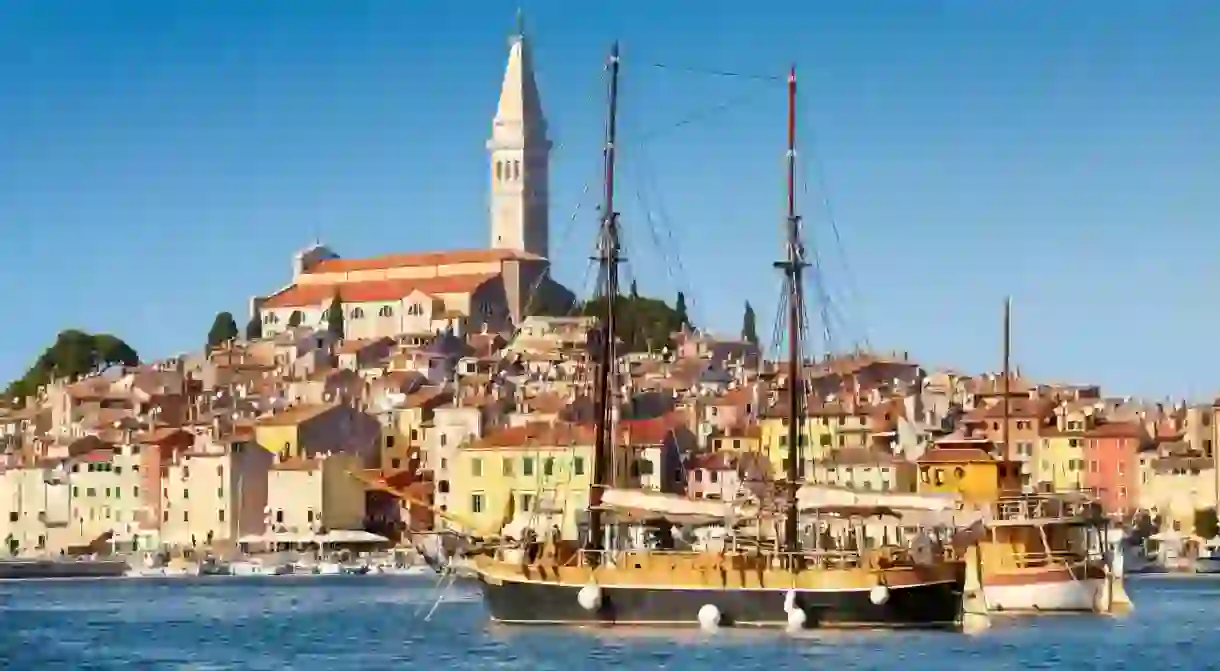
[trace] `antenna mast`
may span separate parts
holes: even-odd
[[[786,552],[796,552],[800,550],[799,531],[799,508],[797,498],[800,485],[800,442],[805,411],[803,406],[806,394],[801,373],[803,365],[801,346],[803,307],[803,271],[806,266],[800,232],[800,217],[796,212],[795,193],[796,121],[796,73],[793,65],[788,76],[788,142],[786,159],[787,173],[786,259],[774,265],[785,273],[788,310],[787,322],[788,356],[788,449],[786,457],[786,477],[788,489],[784,534]]]
[[[599,290],[606,303],[605,315],[593,332],[593,346],[597,376],[595,382],[595,446],[589,513],[589,536],[587,544],[591,550],[603,550],[603,522],[600,507],[603,490],[609,485],[612,461],[609,457],[613,446],[613,398],[612,389],[615,382],[616,355],[615,346],[616,304],[619,291],[618,265],[621,261],[617,214],[614,209],[614,193],[619,62],[619,46],[615,41],[607,65],[609,75],[608,112],[605,144],[603,149],[604,163],[604,197],[596,260],[599,265]],[[595,551],[589,558],[594,564],[601,559]]]
[[[1009,452],[1010,396],[1011,389],[1010,384],[1010,318],[1011,298],[1006,296],[1004,306],[1003,319],[1002,354],[1003,358],[1002,417],[1003,422],[1002,429],[1002,441],[1003,447],[1002,458],[1008,458]]]

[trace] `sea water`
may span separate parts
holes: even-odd
[[[1125,617],[1050,615],[1039,617],[994,616],[991,630],[975,636],[938,632],[805,632],[798,634],[723,630],[710,635],[693,630],[668,631],[513,628],[489,624],[476,585],[464,584],[443,588],[427,577],[336,576],[302,577],[101,580],[0,583],[0,668],[18,670],[192,669],[197,670],[245,669],[330,671],[388,669],[502,669],[582,671],[588,669],[814,669],[937,670],[955,668],[977,671],[1055,669],[1158,670],[1219,668],[1220,579],[1139,578],[1127,581],[1137,612]]]

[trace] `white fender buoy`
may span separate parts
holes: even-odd
[[[795,603],[795,599],[796,595],[795,590],[788,590],[785,595],[784,608],[785,613],[790,613],[796,608]]]
[[[706,631],[714,631],[719,627],[721,616],[720,610],[714,604],[704,604],[698,612],[698,620],[701,628]]]
[[[587,611],[594,611],[600,608],[602,601],[602,595],[601,588],[596,585],[586,585],[579,590],[577,597],[577,601],[582,608]]]
[[[885,604],[888,600],[890,595],[888,588],[884,585],[877,584],[870,591],[869,596],[871,603],[879,606]]]
[[[787,612],[787,617],[788,629],[791,631],[796,631],[804,628],[807,618],[805,611],[799,608],[794,607]]]

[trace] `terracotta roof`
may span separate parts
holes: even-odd
[[[437,294],[472,292],[486,282],[499,276],[495,274],[470,274],[428,278],[386,280],[329,284],[296,284],[267,298],[263,305],[270,308],[315,306],[329,303],[337,293],[343,303],[381,302],[400,300],[417,291],[430,296]]]
[[[347,354],[356,354],[365,349],[377,344],[382,343],[388,344],[393,341],[388,338],[376,339],[372,337],[367,339],[350,339],[345,341],[337,348],[336,353],[340,355]]]
[[[1107,422],[1096,426],[1087,432],[1087,435],[1092,438],[1141,438],[1146,434],[1141,424],[1137,422]]]
[[[327,411],[337,407],[337,404],[307,404],[296,406],[270,416],[257,419],[257,426],[289,426],[299,424],[322,414]]]
[[[995,460],[987,451],[979,447],[956,446],[952,447],[941,447],[937,446],[927,451],[918,459],[918,463],[959,463],[982,462],[994,462]]]
[[[395,268],[430,266],[470,263],[483,263],[512,260],[542,260],[542,257],[521,251],[505,249],[473,249],[435,252],[392,254],[362,259],[329,259],[321,261],[307,271],[308,274],[349,272],[364,270],[379,270]]]
[[[471,445],[468,449],[491,449],[591,445],[594,440],[594,431],[588,426],[560,422],[552,423],[535,422],[520,426],[504,428],[493,432]]]

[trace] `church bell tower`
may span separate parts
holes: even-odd
[[[509,54],[491,134],[486,146],[489,153],[490,183],[490,246],[494,249],[509,249],[527,252],[546,258],[548,254],[549,166],[549,153],[551,146],[535,78],[531,51],[518,13],[517,29],[510,40]]]

